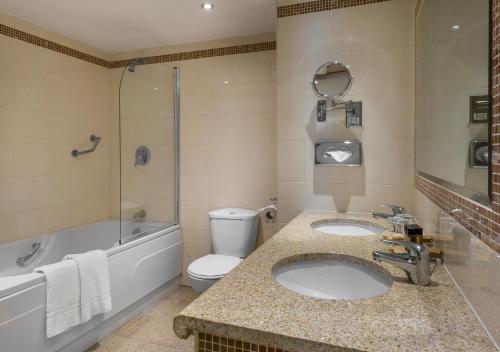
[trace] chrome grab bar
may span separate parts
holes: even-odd
[[[28,265],[35,259],[41,248],[41,243],[37,242],[32,244],[32,246],[31,250],[26,256],[18,258],[16,262],[19,266],[24,267]]]
[[[73,149],[71,152],[71,154],[74,158],[75,157],[93,152],[95,151],[102,138],[93,134],[90,136],[90,140],[93,144],[94,143],[92,147],[88,149],[84,150]]]

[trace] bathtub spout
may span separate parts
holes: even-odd
[[[36,242],[32,244],[32,246],[31,250],[26,256],[18,258],[16,262],[19,266],[24,267],[30,264],[37,256],[38,255],[41,248],[41,243],[37,242]]]

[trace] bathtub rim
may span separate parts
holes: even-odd
[[[4,299],[13,294],[15,294],[39,284],[45,283],[45,276],[40,273],[28,273],[16,275],[0,277],[0,299]],[[181,229],[180,224],[174,224],[158,230],[150,234],[144,236],[140,236],[132,241],[122,244],[116,243],[110,248],[106,250],[108,257],[112,256],[130,249],[137,246]]]

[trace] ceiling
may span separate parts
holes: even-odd
[[[275,0],[210,0],[216,7],[211,11],[202,10],[201,3],[205,0],[33,0],[0,0],[0,11],[9,15],[81,42],[108,53],[118,53],[161,46],[196,42],[217,39],[275,32],[276,8]]]

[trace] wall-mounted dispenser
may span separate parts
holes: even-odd
[[[320,143],[315,145],[315,164],[320,165],[324,164],[328,165],[343,166],[361,166],[361,145],[360,141],[354,140],[342,140],[340,141],[335,141]]]
[[[472,140],[469,147],[470,151],[469,152],[469,167],[474,168],[488,168],[489,160],[489,145],[488,141],[476,140]]]
[[[353,79],[348,66],[338,61],[332,61],[324,64],[317,69],[313,77],[312,88],[316,95],[323,99],[317,102],[317,121],[322,122],[326,120],[327,111],[338,109],[346,109],[346,127],[362,127],[362,103],[349,101],[347,102],[342,101],[340,98],[347,94],[351,87]],[[330,107],[327,106],[330,102]]]
[[[487,123],[489,118],[489,98],[488,94],[483,96],[470,96],[470,124],[483,123]]]

